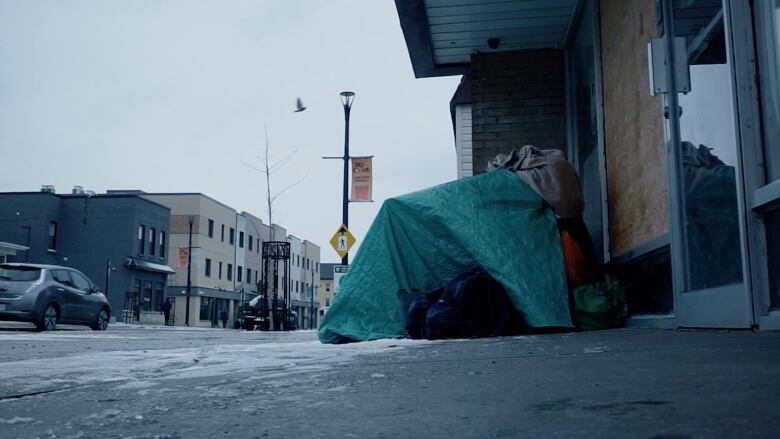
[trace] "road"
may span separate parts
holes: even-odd
[[[627,438],[776,437],[780,422],[776,415],[780,400],[780,333],[621,330],[434,342],[405,340],[386,340],[338,346],[318,344],[315,332],[269,333],[214,329],[112,325],[106,333],[73,328],[46,334],[0,327],[0,438],[124,438],[407,437],[584,437]]]

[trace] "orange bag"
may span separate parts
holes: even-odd
[[[569,292],[580,286],[599,282],[596,273],[589,264],[584,252],[580,246],[567,230],[561,230],[561,246],[563,249],[563,260],[566,266],[566,280],[569,286]]]

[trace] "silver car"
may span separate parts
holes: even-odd
[[[34,323],[41,330],[50,331],[55,329],[58,323],[69,324],[82,324],[90,326],[94,330],[105,330],[109,323],[110,307],[106,298],[88,278],[77,270],[63,266],[32,264],[8,263],[0,265],[0,320],[21,321]]]

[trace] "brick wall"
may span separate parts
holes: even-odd
[[[475,174],[484,172],[487,162],[497,154],[509,152],[512,148],[530,144],[540,147],[566,149],[566,137],[563,51],[559,50],[525,50],[473,55],[471,61],[471,72],[473,152],[473,169]]]

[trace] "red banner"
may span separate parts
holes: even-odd
[[[363,157],[361,158],[352,158],[352,188],[350,201],[372,201],[372,157]]]

